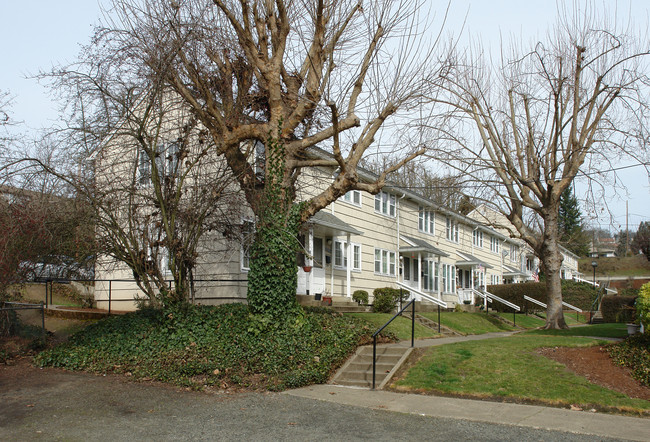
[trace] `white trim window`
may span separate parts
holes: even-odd
[[[361,191],[357,190],[352,190],[350,191],[349,191],[344,195],[342,199],[343,201],[356,206],[360,207],[362,206],[362,202]]]
[[[458,223],[451,218],[452,217],[447,216],[446,219],[446,239],[453,242],[457,243],[459,242],[458,229]]]
[[[141,186],[147,186],[151,185],[151,162],[148,153],[142,149],[138,149],[138,184]]]
[[[419,231],[433,235],[435,232],[435,212],[428,210],[421,206],[419,208]]]
[[[347,241],[335,240],[334,243],[334,267],[338,269],[347,269],[348,263],[348,250]],[[352,266],[351,270],[356,271],[361,271],[361,244],[351,243],[352,251]]]
[[[499,253],[499,239],[496,237],[495,236],[491,236],[490,239],[490,251],[494,253]]]
[[[511,244],[509,248],[511,250],[509,251],[510,261],[511,261],[515,263],[518,262],[518,249],[516,245],[512,244]]]
[[[427,259],[423,261],[423,287],[425,291],[435,292],[438,290],[439,278],[439,271],[437,262],[431,259]]]
[[[375,255],[375,264],[374,268],[376,274],[391,276],[395,276],[396,272],[396,256],[395,252],[383,249],[375,248],[374,257]]]
[[[493,274],[491,275],[490,276],[490,281],[491,285],[496,285],[500,284],[500,279],[499,275]]]
[[[476,247],[482,248],[483,246],[483,233],[480,229],[475,229],[473,232],[473,245]]]
[[[253,220],[249,219],[243,219],[241,227],[241,245],[240,254],[241,258],[240,263],[242,271],[246,271],[250,270],[250,253],[253,243],[255,235],[255,224]]]
[[[387,216],[394,217],[396,216],[396,196],[382,191],[375,195],[375,212],[380,213]]]
[[[442,278],[443,292],[448,293],[455,293],[456,285],[456,270],[455,265],[447,264],[442,263]]]

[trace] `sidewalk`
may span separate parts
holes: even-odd
[[[287,395],[365,408],[434,417],[455,419],[559,431],[628,440],[645,441],[650,440],[650,419],[630,417],[539,406],[453,398],[353,388],[331,385],[315,385],[283,392]]]

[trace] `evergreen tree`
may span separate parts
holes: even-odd
[[[650,259],[650,222],[646,221],[640,223],[639,227],[631,243],[631,248],[636,255],[640,249],[649,261]]]
[[[577,198],[573,194],[572,187],[568,187],[561,195],[559,206],[559,222],[560,241],[567,249],[579,256],[586,256],[589,251],[587,234],[583,231],[582,221],[582,217]]]

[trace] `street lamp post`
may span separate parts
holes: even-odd
[[[593,268],[593,284],[595,288],[596,286],[596,267],[598,266],[598,262],[595,260],[594,259],[591,263],[591,264]]]

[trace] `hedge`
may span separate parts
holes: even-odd
[[[635,304],[636,296],[607,296],[603,298],[601,305],[601,310],[604,322],[609,323],[622,322],[626,323],[634,321],[636,316]]]
[[[518,284],[507,284],[491,285],[487,287],[488,292],[500,297],[521,307],[525,307],[524,300],[525,295],[548,305],[545,282],[527,282]],[[562,284],[563,301],[582,309],[589,311],[598,293],[590,284],[564,280]],[[492,306],[500,311],[511,311],[511,309],[503,305],[497,303]],[[532,303],[527,303],[530,309]]]

